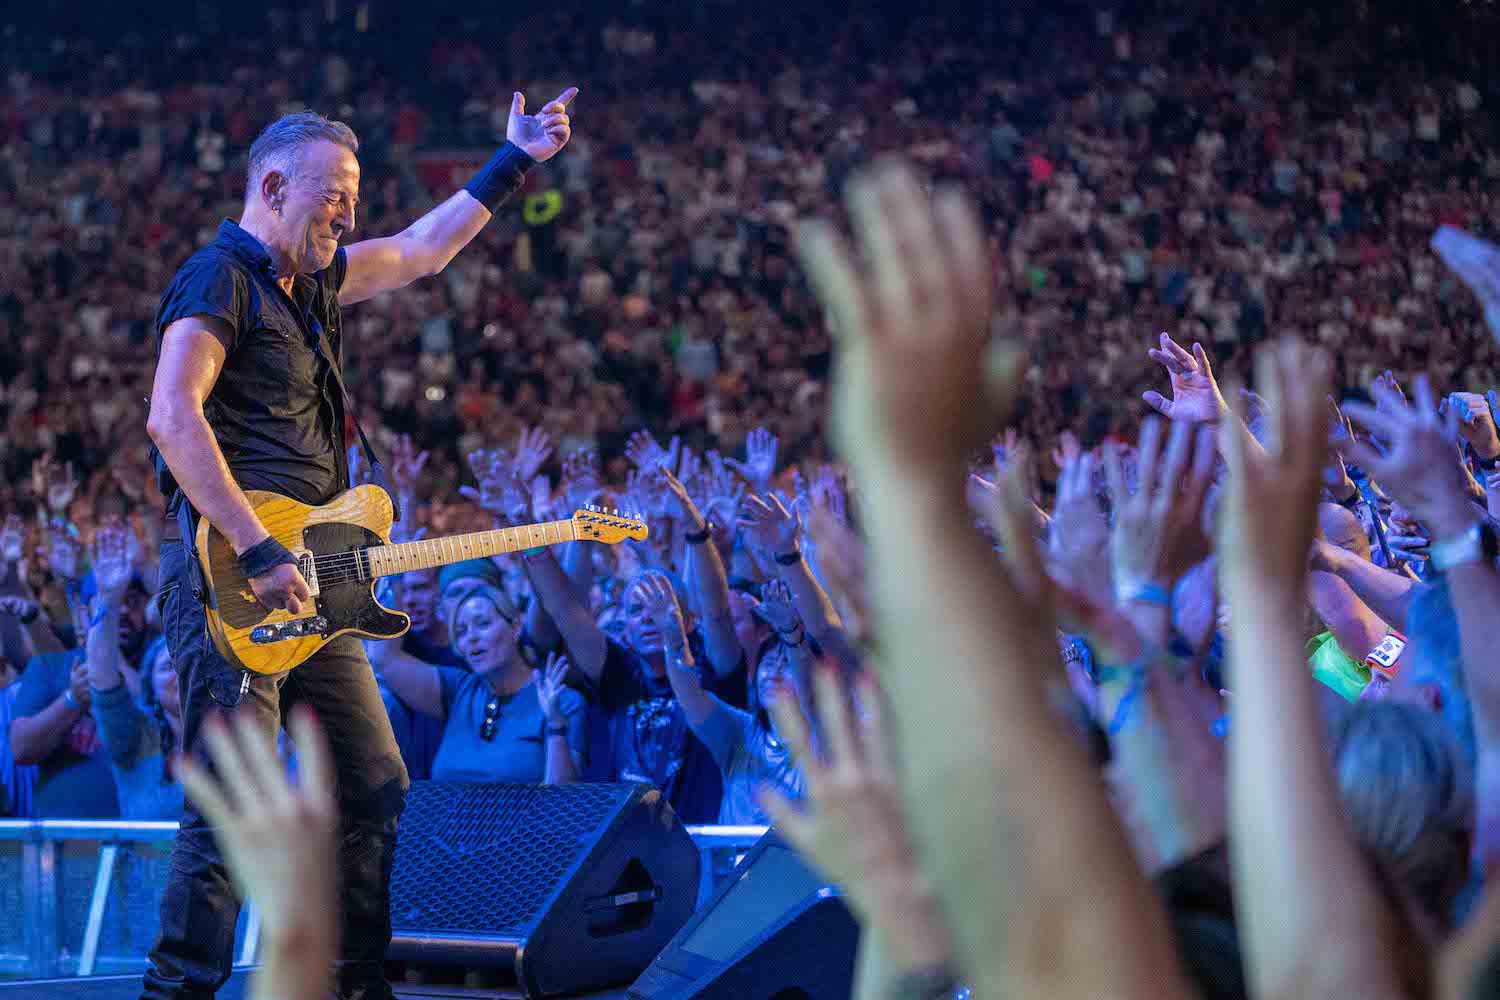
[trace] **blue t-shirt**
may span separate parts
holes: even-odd
[[[590,690],[589,780],[645,782],[658,786],[684,823],[707,824],[717,821],[722,794],[721,771],[706,746],[694,735],[666,677],[651,676],[643,659],[610,638],[600,679]],[[713,678],[711,670],[703,670],[705,686],[728,701],[744,701],[747,690],[744,666],[723,679]],[[696,662],[705,663],[707,658],[695,651]]]
[[[37,767],[33,765],[22,766],[15,763],[8,736],[16,702],[21,691],[20,679],[18,678],[0,693],[0,732],[8,737],[0,741],[0,783],[4,789],[3,815],[19,818],[28,818],[32,816],[32,802],[37,776]]]
[[[445,715],[442,739],[432,766],[432,780],[465,783],[505,782],[541,783],[545,776],[547,723],[533,683],[510,695],[498,696],[499,707],[491,740],[483,740],[482,734],[488,703],[497,697],[481,675],[451,667],[438,667]],[[580,777],[584,771],[587,750],[586,705],[579,693],[567,688],[559,695],[568,730],[567,741]]]
[[[715,711],[695,730],[721,769],[723,792],[717,823],[728,825],[752,825],[769,823],[769,818],[755,801],[754,792],[759,785],[769,785],[793,799],[801,799],[804,787],[803,773],[793,760],[789,746],[777,739],[747,711],[732,707],[715,697]]]
[[[33,815],[38,818],[110,819],[120,816],[114,778],[93,717],[83,715],[53,752],[38,764],[38,774],[33,801]],[[73,665],[84,661],[83,650],[43,654],[32,659],[24,671],[12,718],[26,718],[40,714],[70,688]]]
[[[444,722],[414,710],[403,701],[377,677],[378,684],[397,743],[411,780],[431,779],[433,763],[442,740]],[[448,646],[438,646],[413,629],[400,639],[402,651],[428,664],[466,669],[463,660]]]
[[[98,726],[113,773],[122,818],[130,820],[177,820],[183,815],[184,795],[181,785],[169,778],[161,731],[153,717],[135,701],[124,683],[108,690],[92,690],[92,714]]]

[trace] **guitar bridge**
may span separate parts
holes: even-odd
[[[330,623],[327,618],[320,615],[313,617],[294,619],[257,626],[250,633],[251,642],[258,644],[266,644],[324,634],[330,629]]]

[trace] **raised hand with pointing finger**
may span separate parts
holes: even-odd
[[[578,93],[578,87],[569,87],[554,100],[544,106],[538,114],[530,115],[525,114],[525,97],[520,91],[514,92],[505,138],[540,163],[548,160],[562,149],[569,140],[571,119],[567,112],[567,105]]]

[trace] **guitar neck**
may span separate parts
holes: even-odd
[[[525,549],[548,546],[578,540],[572,520],[561,520],[467,534],[371,547],[365,550],[371,578],[379,578],[419,570],[429,569],[464,561],[512,553]]]

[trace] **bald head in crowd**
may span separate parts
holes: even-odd
[[[1367,533],[1363,525],[1353,513],[1339,504],[1331,503],[1321,503],[1318,508],[1318,531],[1329,543],[1369,561],[1372,553]]]

